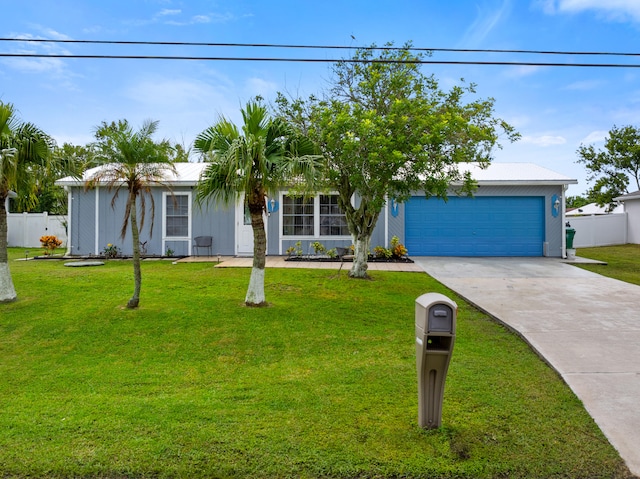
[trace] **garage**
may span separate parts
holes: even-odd
[[[545,237],[545,198],[541,196],[497,196],[451,197],[446,201],[436,198],[414,196],[405,204],[405,244],[411,256],[542,256]]]

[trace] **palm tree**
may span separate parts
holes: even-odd
[[[203,172],[197,188],[197,199],[200,203],[210,199],[226,204],[235,203],[242,195],[250,215],[254,239],[253,266],[245,303],[250,306],[265,306],[264,280],[266,255],[266,238],[263,215],[266,211],[266,197],[275,194],[278,190],[295,180],[298,188],[313,187],[318,177],[320,157],[311,141],[294,133],[293,129],[283,120],[270,117],[265,106],[257,99],[247,103],[246,107],[241,111],[244,123],[241,131],[232,123],[223,117],[215,124],[198,135],[193,146],[210,162]]]
[[[158,121],[145,121],[139,131],[135,131],[125,119],[109,125],[103,122],[96,130],[97,141],[90,145],[95,161],[102,165],[85,183],[85,189],[93,188],[100,184],[115,192],[111,203],[112,209],[121,190],[126,190],[127,196],[120,238],[124,239],[129,223],[133,244],[134,292],[127,304],[127,308],[135,308],[139,307],[141,284],[139,231],[144,225],[147,196],[151,204],[151,223],[150,234],[152,234],[155,205],[151,190],[151,186],[166,186],[166,173],[176,173],[172,160],[172,147],[167,140],[156,142],[151,138],[158,128]],[[138,201],[140,210],[140,221],[138,224]]]
[[[0,302],[9,302],[15,300],[17,296],[12,280],[8,263],[7,242],[7,212],[4,206],[10,190],[15,190],[22,198],[26,199],[26,204],[32,204],[36,201],[35,193],[37,186],[34,180],[33,170],[46,165],[50,160],[54,143],[52,139],[33,124],[20,122],[15,115],[14,105],[0,102]]]

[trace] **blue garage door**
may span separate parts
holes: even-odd
[[[452,197],[446,202],[436,198],[413,197],[406,203],[405,214],[405,244],[411,256],[542,256],[544,236],[544,197]]]

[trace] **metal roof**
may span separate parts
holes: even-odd
[[[470,171],[472,177],[481,185],[527,185],[531,184],[546,185],[554,185],[577,184],[577,180],[563,175],[533,163],[500,163],[496,162],[491,164],[486,168],[481,168],[478,163],[462,163],[458,166],[462,172]]]
[[[614,198],[614,201],[621,201],[623,202],[629,200],[633,200],[640,199],[640,190],[633,192],[625,195]]]
[[[481,185],[554,185],[577,184],[577,180],[573,179],[532,163],[491,163],[487,168],[482,168],[476,163],[461,163],[457,165],[461,172],[469,171],[474,179]],[[207,163],[174,163],[178,175],[167,174],[167,182],[176,186],[191,186],[197,183]],[[58,186],[81,186],[95,174],[101,167],[97,167],[85,171],[81,179],[66,177],[55,182]]]
[[[207,164],[205,163],[182,162],[174,163],[177,175],[167,171],[166,182],[176,186],[190,186],[194,185],[198,182],[201,173]],[[86,170],[83,174],[81,178],[75,178],[70,176],[57,180],[55,183],[60,186],[82,186],[96,174],[103,166],[99,166]]]

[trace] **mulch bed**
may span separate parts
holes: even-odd
[[[353,256],[346,256],[342,258],[338,257],[334,258],[318,256],[293,256],[285,259],[285,261],[302,262],[353,262]],[[414,263],[414,261],[406,257],[395,259],[397,258],[386,259],[388,258],[380,258],[372,256],[369,256],[368,261],[370,263]]]

